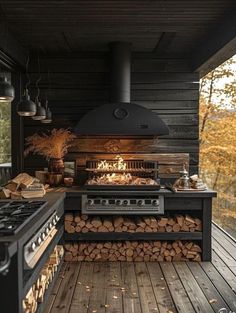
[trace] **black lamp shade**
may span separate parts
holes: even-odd
[[[46,111],[46,118],[40,121],[43,122],[41,123],[48,124],[52,122],[52,113],[50,109],[48,108]]]
[[[37,110],[35,115],[31,117],[33,118],[31,119],[38,120],[44,120],[46,117],[46,111],[44,107],[42,107],[40,102],[38,102],[37,105]]]
[[[31,100],[27,90],[25,96],[23,96],[21,101],[18,104],[17,111],[20,116],[34,116],[36,114],[37,108],[36,104]]]
[[[14,98],[15,94],[14,87],[8,82],[6,77],[0,77],[0,102],[11,102]]]

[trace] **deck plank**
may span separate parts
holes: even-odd
[[[229,235],[223,231],[220,227],[217,227],[213,222],[212,224],[212,236],[214,237],[216,233],[219,233],[222,238],[230,242],[230,243],[236,247],[236,239],[234,239]]]
[[[193,275],[198,284],[202,290],[207,300],[211,305],[214,311],[214,312],[218,313],[221,308],[225,308],[229,311],[230,310],[228,306],[220,294],[207,276],[203,269],[201,267],[198,263],[190,262],[187,264]]]
[[[224,249],[213,237],[212,239],[212,248],[215,253],[221,258],[228,267],[229,268],[230,268],[232,272],[236,275],[236,262],[232,256],[231,255],[229,250],[229,252]]]
[[[106,313],[119,313],[123,311],[122,288],[121,290],[122,285],[123,287],[121,273],[120,262],[108,262],[108,271],[106,274],[106,283],[107,287],[106,292],[106,303],[110,306],[106,307]]]
[[[66,266],[65,276],[61,284],[54,303],[50,313],[68,313],[74,291],[75,286],[77,281],[77,277],[80,269],[80,263],[68,263],[67,268]]]
[[[138,262],[134,265],[135,269],[135,273],[136,273],[139,292],[139,295],[141,303],[142,312],[149,313],[158,313],[160,312],[158,308],[154,293],[147,268],[145,262]]]
[[[190,262],[186,263],[152,262],[96,262],[64,263],[45,309],[43,313],[168,313],[192,313],[196,312],[207,313],[218,312],[222,308],[236,313],[236,242],[219,228],[213,224],[212,229],[212,262],[204,262],[198,263]]]
[[[201,262],[200,264],[211,281],[217,289],[218,291],[224,299],[224,300],[230,308],[232,311],[236,311],[236,295],[234,292],[219,273],[211,262]]]
[[[46,306],[44,310],[44,313],[50,313],[50,312],[52,308],[61,284],[64,277],[67,265],[67,263],[63,263],[60,271],[59,276],[56,282],[50,295]]]
[[[196,312],[190,301],[183,285],[182,284],[174,267],[172,263],[166,262],[160,262],[160,265],[162,270],[164,274],[164,277],[168,285],[174,302],[178,312],[181,313],[189,313]]]
[[[88,307],[88,313],[105,313],[106,311],[106,306],[110,306],[109,305],[106,301],[106,277],[108,270],[108,263],[104,262],[94,262],[93,274],[92,287],[90,290],[90,297]]]
[[[215,241],[217,241],[219,245],[225,249],[226,251],[230,251],[231,258],[232,257],[233,257],[235,261],[235,267],[236,265],[236,246],[234,245],[232,240],[230,241],[229,241],[222,235],[222,231],[221,233],[215,231],[213,237]]]
[[[211,306],[207,300],[205,296],[188,267],[185,262],[177,262],[173,264],[184,287],[192,304],[196,311],[196,312],[205,313],[212,313],[214,312]]]
[[[155,296],[157,301],[157,303],[160,313],[165,313],[169,311],[175,313],[177,312],[173,301],[167,284],[165,280],[164,279],[159,263],[147,262],[147,266],[149,273]]]
[[[139,296],[139,292],[137,282],[134,266],[133,262],[122,262],[122,267],[121,265],[122,271],[122,278],[124,286],[123,293],[123,305],[124,313],[144,313],[141,309],[141,305]]]
[[[69,313],[87,313],[88,309],[89,302],[90,296],[90,290],[92,287],[93,271],[94,263],[86,262],[82,262],[81,265],[75,288],[73,297],[71,301],[71,304]]]
[[[212,253],[213,259],[212,258],[212,263],[218,271],[228,284],[231,288],[233,290],[236,292],[236,275],[231,271],[220,257],[213,251]]]

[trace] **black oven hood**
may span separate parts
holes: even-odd
[[[134,103],[123,103],[108,103],[99,107],[96,109],[89,112],[80,120],[75,129],[76,134],[80,135],[97,136],[155,136],[166,135],[170,132],[164,123],[154,112]]]
[[[169,130],[165,123],[160,118],[157,114],[146,108],[140,105],[130,102],[131,61],[130,44],[125,42],[114,42],[110,44],[111,50],[111,102],[103,105],[95,109],[90,111],[82,117],[75,127],[75,134],[82,136],[118,136],[122,137],[131,136],[160,136],[169,134]]]

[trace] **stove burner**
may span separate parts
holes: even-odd
[[[14,235],[18,232],[40,211],[44,208],[47,203],[46,201],[35,201],[32,200],[28,201],[0,201],[0,235]]]

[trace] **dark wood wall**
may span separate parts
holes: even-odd
[[[131,152],[135,150],[139,152],[148,152],[169,153],[182,152],[190,154],[190,168],[192,173],[197,172],[199,148],[198,137],[198,111],[199,89],[199,77],[197,73],[191,72],[188,60],[182,59],[161,59],[152,54],[143,54],[133,53],[132,58],[132,101],[142,105],[156,112],[169,126],[170,134],[157,140],[151,140],[135,141],[136,149],[133,142],[125,140],[119,143],[120,152]],[[110,70],[108,54],[87,53],[75,56],[40,59],[42,78],[40,85],[42,99],[48,91],[49,104],[53,113],[53,123],[49,125],[44,125],[29,118],[24,118],[24,136],[26,137],[36,132],[57,127],[73,127],[83,114],[97,106],[109,101]],[[30,172],[44,167],[48,164],[37,156],[29,156],[25,158],[24,165],[25,170]],[[88,152],[88,139],[78,140],[76,147],[72,148],[66,159],[74,160],[79,152]],[[36,91],[34,84],[38,76],[37,59],[32,59],[30,67],[31,83],[31,93],[34,97]],[[104,145],[110,139],[104,139],[100,141],[93,141],[89,147],[96,152],[104,152]],[[48,90],[48,71],[50,71],[50,79],[51,83],[50,90]]]

